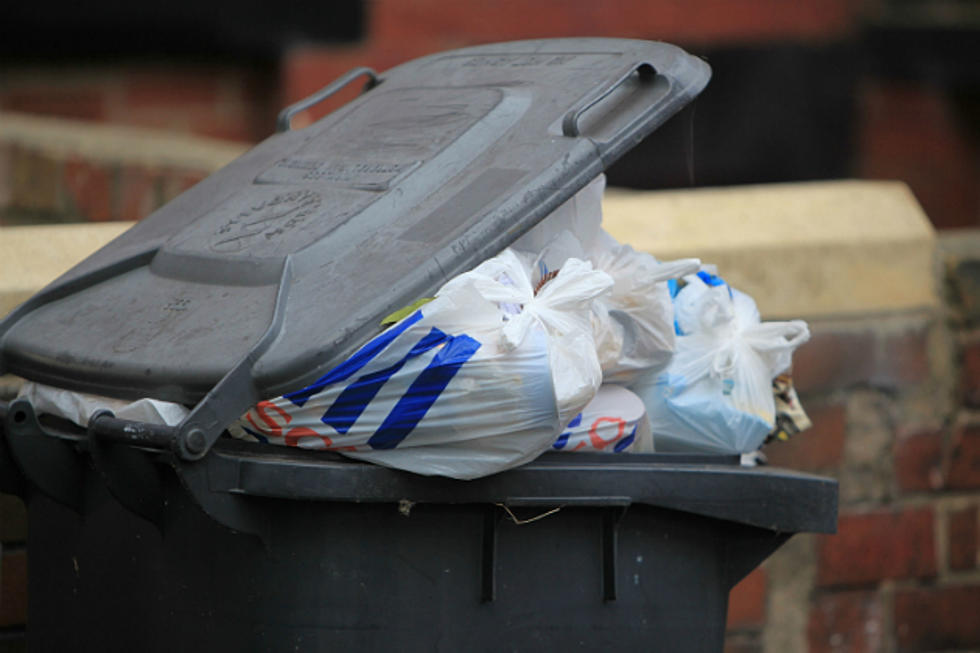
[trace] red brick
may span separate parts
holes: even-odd
[[[974,326],[980,325],[980,260],[972,259],[948,262],[946,271],[950,290],[950,302],[967,324]],[[965,336],[963,341],[965,364],[969,364],[971,373],[975,368],[976,362],[972,359],[977,354],[968,350],[974,349],[974,345],[980,342],[980,333],[976,331]],[[971,379],[968,387],[977,382]]]
[[[0,627],[6,627],[25,624],[27,619],[27,558],[25,549],[11,552],[4,551],[0,568]]]
[[[13,160],[13,145],[9,142],[0,142],[0,207],[9,207],[12,194]]]
[[[884,608],[878,595],[873,592],[842,592],[823,595],[814,602],[811,608],[807,633],[809,644],[809,653],[818,653],[844,651],[851,653],[870,653],[884,650]]]
[[[787,39],[824,39],[846,34],[854,25],[857,5],[846,0],[809,0],[789,3],[776,0],[742,0],[735,12],[727,0],[691,0],[683,4],[666,0],[608,0],[604,2],[569,2],[562,0],[541,0],[531,3],[514,0],[485,0],[477,16],[467,2],[448,3],[437,0],[378,0],[369,4],[370,38],[382,44],[426,41],[440,49],[445,45],[547,37],[578,36],[607,36],[661,39],[674,42],[747,41],[772,38]]]
[[[17,88],[0,91],[0,108],[6,111],[26,113],[82,120],[98,121],[104,119],[106,110],[105,90],[97,86],[80,88],[72,86],[62,87],[46,85],[42,87]]]
[[[414,49],[404,44],[398,44],[389,49],[370,49],[354,47],[334,48],[313,47],[295,48],[286,52],[281,61],[281,105],[285,106],[311,95],[348,71],[359,66],[367,66],[378,71],[383,71],[407,60],[428,53],[425,49]],[[294,128],[299,128],[326,115],[357,96],[364,87],[359,79],[353,82],[330,98],[319,103],[313,108],[305,111],[293,121]]]
[[[757,568],[739,582],[730,592],[727,620],[727,627],[731,629],[756,628],[764,625],[766,610],[767,576],[765,568]]]
[[[980,647],[980,586],[972,585],[897,590],[894,601],[894,621],[899,652],[974,649]]]
[[[786,442],[776,441],[766,447],[765,453],[771,465],[809,471],[832,468],[837,466],[842,459],[846,425],[846,413],[844,405],[810,404],[803,406],[814,424],[812,428],[792,437]]]
[[[904,491],[934,491],[942,488],[943,482],[942,457],[943,433],[939,430],[927,430],[900,435],[894,446],[893,457],[895,477],[899,488]]]
[[[839,519],[837,535],[820,537],[818,548],[817,586],[829,586],[874,584],[883,579],[923,578],[936,576],[936,558],[934,536],[934,516],[931,508],[908,509],[908,510],[845,515]]]
[[[161,181],[161,195],[160,199],[161,205],[165,204],[195,185],[204,179],[208,176],[206,172],[186,171],[179,171],[173,170],[165,173]]]
[[[61,208],[59,201],[59,192],[63,175],[62,162],[56,157],[30,148],[14,146],[10,150],[9,206],[17,208],[56,214]]]
[[[65,161],[64,172],[64,185],[72,211],[91,221],[105,221],[113,218],[112,203],[114,174],[105,166],[75,158]]]
[[[794,354],[793,369],[794,383],[799,393],[816,392],[844,388],[866,380],[870,377],[874,364],[875,337],[871,329],[847,330],[813,324],[811,328],[811,340]]]
[[[977,566],[978,542],[978,506],[971,506],[963,509],[951,512],[948,517],[949,521],[948,527],[949,563],[950,569],[958,571],[972,569]]]
[[[836,324],[816,322],[811,324],[811,340],[794,354],[794,383],[801,394],[835,390],[859,384],[867,384],[884,389],[898,389],[922,382],[929,378],[928,336],[929,324],[922,319],[906,324],[894,324],[885,329],[878,324],[865,322],[851,324],[843,323]]]
[[[971,145],[969,124],[959,116],[949,93],[941,87],[915,82],[888,82],[874,81],[866,84],[861,94],[858,157],[859,176],[866,178],[902,179],[907,182],[934,224],[939,227],[976,226],[980,213],[980,186],[975,182],[980,174],[976,147]]]
[[[755,633],[738,632],[726,634],[724,646],[724,653],[762,653],[763,647],[759,634]]]
[[[187,130],[192,133],[217,139],[239,142],[256,142],[270,136],[275,130],[275,120],[270,120],[267,124],[260,126],[252,124],[244,113],[240,111],[230,112],[199,112],[188,115],[186,122]]]
[[[127,72],[122,82],[126,110],[194,105],[207,105],[214,107],[221,96],[221,90],[224,80],[227,75],[218,70],[169,70],[152,68]]]
[[[922,382],[929,378],[928,331],[927,325],[915,325],[897,333],[891,333],[883,338],[882,344],[877,351],[874,370],[869,382],[877,387],[899,387]]]
[[[114,217],[121,220],[134,221],[140,220],[158,207],[159,201],[157,186],[159,175],[145,168],[133,166],[123,168],[120,172],[116,193],[118,201]]]
[[[966,423],[958,426],[954,433],[946,475],[946,486],[950,489],[975,489],[980,488],[980,423]]]
[[[963,401],[968,407],[980,407],[980,338],[975,338],[963,345],[962,354],[961,388]]]

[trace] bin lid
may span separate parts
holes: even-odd
[[[386,71],[369,91],[307,128],[277,133],[160,209],[69,271],[0,323],[0,370],[53,385],[115,397],[149,397],[195,405],[211,391],[211,403],[222,405],[205,429],[236,415],[256,401],[302,387],[339,362],[379,329],[380,319],[505,248],[692,99],[706,84],[711,73],[706,63],[669,44],[636,40],[591,38],[524,41],[475,47],[423,57]]]

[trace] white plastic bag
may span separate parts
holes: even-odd
[[[653,452],[654,448],[650,425],[643,402],[632,392],[618,385],[602,385],[594,398],[567,426],[551,447],[556,451],[617,453],[626,452]]]
[[[145,398],[134,401],[123,400],[67,390],[27,381],[23,384],[17,397],[29,400],[37,414],[48,414],[66,419],[79,426],[86,427],[91,416],[101,410],[109,410],[118,418],[147,423],[173,426],[179,424],[189,413],[188,409],[180,404]]]
[[[593,301],[611,288],[613,281],[607,274],[594,270],[591,263],[577,259],[567,259],[555,277],[535,291],[528,266],[510,249],[457,279],[465,283],[472,283],[483,297],[496,303],[509,313],[507,324],[501,329],[501,343],[506,350],[518,346],[533,328],[543,328],[549,337],[549,354],[557,404],[562,424],[567,424],[596,393],[602,382],[602,374],[593,341],[590,316]]]
[[[230,429],[233,435],[291,446],[335,450],[352,457],[423,474],[435,474],[464,479],[475,478],[527,462],[548,448],[564,425],[591,399],[601,382],[587,321],[591,299],[611,286],[611,280],[585,262],[570,263],[535,296],[526,267],[513,252],[507,251],[445,285],[433,300],[362,347],[357,353],[306,389],[258,404]]]
[[[746,453],[757,449],[774,426],[774,405],[771,380],[790,365],[792,352],[809,339],[808,327],[801,321],[762,323],[754,301],[748,296],[733,289],[709,272],[684,278],[687,284],[676,296],[676,316],[680,331],[674,356],[664,372],[642,376],[631,388],[644,400],[658,451],[698,451],[727,454]]]
[[[602,214],[602,198],[605,187],[605,176],[600,174],[516,241],[512,246],[514,250],[531,257],[539,267],[535,273],[535,281],[552,270],[557,269],[569,258],[585,259],[587,254],[599,246]]]
[[[674,309],[667,282],[696,272],[701,265],[699,259],[682,259],[662,263],[649,254],[634,251],[631,246],[620,244],[603,231],[599,245],[591,256],[597,268],[609,274],[615,282],[611,291],[597,300],[594,305],[593,328],[605,382],[629,384],[639,373],[660,370],[669,362],[675,347]]]
[[[615,280],[613,289],[594,303],[592,320],[597,352],[606,382],[628,383],[634,380],[639,372],[665,366],[674,349],[673,307],[666,281],[696,272],[701,263],[696,258],[660,263],[651,255],[635,251],[628,245],[622,245],[602,229],[602,195],[605,188],[605,175],[600,175],[519,239],[512,247],[532,262],[532,279],[536,282],[571,258],[589,258],[597,268],[609,274]]]

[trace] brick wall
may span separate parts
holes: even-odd
[[[980,233],[968,232],[943,236],[941,244],[945,294],[944,306],[934,311],[812,322],[813,340],[801,349],[795,363],[795,379],[816,427],[787,443],[771,445],[767,451],[771,464],[837,477],[840,483],[839,533],[833,536],[798,536],[737,587],[731,597],[728,651],[899,652],[980,650],[980,395]]]
[[[160,131],[114,127],[94,127],[81,122],[8,113],[0,115],[0,225],[83,221],[140,220],[244,151],[244,146],[215,140],[172,136]]]
[[[228,64],[199,64],[175,62],[146,63],[124,61],[120,63],[7,66],[0,78],[0,111],[68,118],[197,134],[219,139],[238,141],[258,141],[272,133],[277,104],[275,68]]]
[[[668,0],[611,0],[601,3],[576,0],[488,0],[478,5],[440,0],[365,0],[363,38],[337,44],[284,42],[259,65],[250,63],[168,61],[144,62],[119,57],[119,63],[79,64],[73,61],[43,65],[8,64],[0,77],[0,111],[21,112],[170,130],[254,143],[270,134],[277,109],[306,96],[354,66],[369,65],[381,71],[423,54],[479,43],[541,37],[602,36],[659,39],[678,43],[703,56],[724,47],[760,52],[777,43],[839,54],[813,60],[814,69],[799,71],[821,90],[795,104],[789,102],[801,89],[786,87],[792,76],[755,80],[751,74],[723,74],[712,90],[738,79],[738,114],[754,115],[781,96],[786,114],[762,113],[769,129],[754,139],[765,142],[724,162],[724,174],[709,183],[726,184],[742,181],[748,155],[793,161],[793,153],[810,160],[834,150],[833,162],[803,168],[812,176],[901,179],[909,183],[937,227],[955,227],[980,225],[980,146],[975,73],[949,73],[950,61],[910,51],[916,67],[892,63],[904,52],[899,41],[868,38],[874,27],[905,6],[937,8],[925,17],[946,24],[969,23],[971,8],[950,3],[844,0],[692,0],[683,4]],[[734,124],[717,128],[699,152],[700,168],[710,170],[709,159],[733,143],[724,134],[743,132]],[[807,107],[825,95],[845,95],[820,122],[802,120]],[[350,90],[296,120],[300,127],[352,96]],[[848,83],[830,88],[840,75],[857,78],[857,90]],[[828,66],[840,74],[827,78],[813,75]],[[114,208],[91,206],[94,215],[110,215]],[[794,177],[749,178],[754,182],[808,178]],[[787,58],[775,49],[759,61]],[[686,179],[654,180],[655,184],[685,184]],[[96,173],[86,173],[89,184],[102,184]],[[702,111],[704,116],[724,117],[725,101],[719,114]],[[951,60],[967,61],[975,49]],[[761,168],[761,175],[773,175],[773,168]]]

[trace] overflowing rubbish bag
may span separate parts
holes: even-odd
[[[635,251],[629,244],[622,244],[601,228],[602,211],[601,202],[605,186],[605,175],[600,175],[516,242],[514,248],[533,260],[535,280],[543,278],[569,258],[585,258],[612,277],[614,284],[611,290],[593,302],[593,332],[605,382],[628,384],[641,372],[662,368],[669,360],[674,350],[673,308],[667,281],[697,272],[701,261],[693,258],[662,262],[647,253]]]
[[[311,386],[258,404],[228,430],[236,437],[305,448],[339,451],[345,455],[419,473],[471,479],[525,463],[548,449],[567,452],[695,452],[735,454],[755,452],[775,428],[774,378],[789,368],[793,350],[808,339],[807,326],[801,321],[762,323],[753,299],[729,286],[696,258],[662,261],[618,241],[602,229],[601,201],[606,179],[600,175],[499,255],[446,283],[430,303],[418,302],[395,316],[401,319]]]
[[[352,457],[419,473],[470,479],[528,462],[550,447],[558,433],[592,400],[602,381],[589,321],[590,301],[610,288],[613,280],[584,260],[569,259],[551,280],[535,291],[528,266],[514,252],[508,250],[447,283],[430,302],[362,346],[355,354],[306,388],[258,404],[228,430],[234,436],[302,448],[335,450]]]
[[[631,382],[641,373],[662,369],[670,360],[675,350],[674,314],[668,281],[696,272],[700,265],[699,259],[681,259],[676,261],[660,262],[648,254],[634,251],[631,246],[620,244],[603,232],[603,246],[594,251],[592,258],[597,268],[609,274],[615,282],[610,292],[596,300],[593,307],[593,328],[605,381],[626,384]]]
[[[683,278],[686,284],[677,291],[674,302],[677,337],[675,354],[664,370],[643,375],[632,387],[646,405],[657,451],[700,451],[725,454],[747,453],[758,449],[774,427],[775,413],[772,380],[790,367],[792,351],[809,339],[809,330],[803,321],[762,322],[755,302],[749,296],[734,289],[709,270]]]
[[[809,425],[790,384],[772,385],[790,366],[793,350],[808,339],[807,326],[801,321],[762,323],[753,299],[731,287],[696,258],[662,261],[619,242],[602,228],[601,200],[606,181],[602,174],[500,254],[447,282],[432,298],[422,298],[385,319],[386,329],[311,385],[259,403],[226,429],[235,438],[336,453],[418,473],[471,479],[529,462],[544,451],[625,453],[672,452],[750,454],[776,432],[797,432]],[[27,383],[22,393],[45,412],[64,417],[84,427],[95,411],[108,408],[118,416],[150,423],[178,424],[188,413],[184,406],[146,399],[131,403]]]

